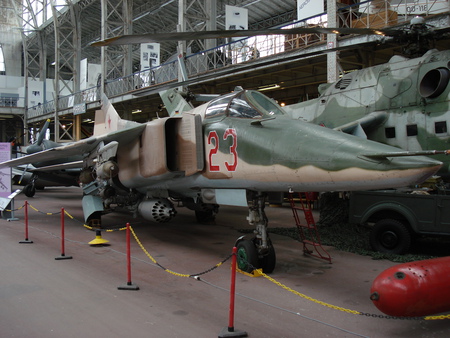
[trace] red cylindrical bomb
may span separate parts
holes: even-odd
[[[384,313],[391,316],[408,317],[417,317],[430,315],[450,311],[450,257],[444,257],[440,258],[418,261],[397,265],[387,269],[377,276],[372,285],[370,298],[378,309]]]

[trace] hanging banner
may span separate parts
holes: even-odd
[[[225,25],[227,30],[248,30],[248,9],[234,6],[226,5],[226,12]],[[243,39],[243,36],[238,38],[232,38],[233,41]]]
[[[88,83],[88,78],[87,80],[88,74],[88,62],[87,58],[80,60],[80,89],[83,90],[88,88],[87,81]]]
[[[395,10],[399,14],[406,15],[429,14],[427,15],[441,13],[445,12],[449,10],[449,4],[448,0],[392,0],[390,3],[391,9]]]
[[[3,168],[1,169],[0,170],[0,197],[6,198],[7,197],[11,194],[11,168]],[[9,143],[0,143],[0,162],[2,162],[7,161],[11,159],[11,144]]]
[[[143,43],[140,45],[141,57],[141,71],[143,71],[160,65],[160,44],[158,43]]]
[[[308,18],[324,13],[325,10],[324,5],[324,1],[322,0],[297,0],[297,18],[299,21]]]

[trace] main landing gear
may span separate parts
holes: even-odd
[[[244,236],[240,237],[236,242],[237,252],[237,260],[238,268],[246,272],[251,272],[255,269],[262,269],[264,273],[272,273],[276,264],[276,258],[275,251],[267,232],[268,220],[264,211],[265,205],[265,194],[258,194],[254,196],[252,206],[249,207],[249,214],[248,218],[249,224],[256,226],[254,232],[255,236],[251,239],[245,239]]]
[[[34,196],[36,192],[36,188],[35,187],[34,182],[26,185],[23,189],[24,194],[28,197],[32,197]]]
[[[33,174],[30,180],[30,181],[23,189],[24,194],[28,197],[32,197],[35,195],[36,191],[35,183],[38,178],[39,177],[35,174]]]

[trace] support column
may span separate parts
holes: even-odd
[[[178,23],[182,32],[193,31],[216,30],[217,0],[179,0],[179,12]],[[210,39],[206,40],[191,40],[186,42],[186,48],[189,49],[191,48],[193,52],[205,50],[209,48],[215,47],[216,43],[215,39]]]
[[[101,0],[101,15],[102,19],[101,38],[103,40],[114,36],[132,34],[132,0],[115,1],[113,0]],[[101,47],[102,81],[101,88],[101,92],[109,96],[105,84],[106,81],[124,77],[132,73],[132,57],[130,45],[121,45],[115,46]],[[128,88],[129,91],[134,88]],[[121,90],[126,90],[126,87]]]
[[[24,85],[24,106],[25,110],[24,119],[24,145],[28,145],[29,141],[28,124],[27,114],[29,106],[38,105],[40,102],[44,108],[47,101],[46,94],[46,85],[47,71],[46,58],[47,56],[45,38],[45,31],[39,27],[39,21],[34,11],[33,5],[40,4],[38,7],[43,8],[42,15],[46,16],[46,10],[47,0],[36,0],[33,4],[29,1],[17,1],[11,0],[11,4],[14,9],[17,16],[18,25],[22,30],[22,39],[24,63],[23,67]],[[29,95],[30,89],[30,81],[33,81],[34,89],[39,88],[39,96],[34,101]]]
[[[54,122],[55,130],[55,142],[72,141],[76,140],[73,134],[74,128],[68,129],[62,128],[59,117],[59,108],[61,97],[70,102],[65,102],[64,106],[77,104],[74,94],[80,90],[80,67],[81,39],[80,34],[81,30],[79,22],[79,15],[80,11],[78,5],[73,3],[69,0],[63,5],[56,3],[55,0],[50,0],[53,15],[55,42],[55,60],[54,64],[55,68],[55,78],[54,82],[55,102]]]
[[[327,75],[327,82],[329,83],[336,82],[339,76],[338,69],[338,59],[337,52],[328,52],[327,55],[327,66],[328,70]],[[327,7],[328,27],[336,28],[338,24],[337,17],[337,9],[336,0],[327,0]],[[331,49],[337,47],[337,34],[327,34],[327,48]]]
[[[211,31],[217,30],[217,22],[216,18],[217,14],[217,0],[206,0],[205,6],[206,12],[208,19],[206,23],[206,30]],[[209,39],[205,41],[205,45],[206,49],[211,49],[216,47],[218,42],[214,39]]]

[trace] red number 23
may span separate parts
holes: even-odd
[[[233,155],[233,164],[226,161],[224,163],[227,171],[235,171],[237,166],[238,161],[237,150],[236,152],[237,144],[237,137],[236,130],[232,128],[228,128],[224,133],[223,140],[225,140],[229,137],[233,138],[232,139],[232,143],[230,147],[230,154]],[[212,144],[212,140],[214,140],[214,146],[210,149],[209,154],[209,170],[212,172],[216,172],[220,171],[220,164],[213,164],[213,156],[217,154],[219,147],[219,139],[218,135],[216,131],[210,131],[208,137],[208,144]]]

